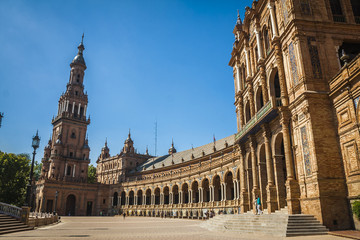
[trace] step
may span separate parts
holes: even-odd
[[[14,229],[4,230],[0,230],[0,235],[5,234],[17,232],[24,231],[33,230],[33,228],[31,227],[26,227],[28,228]]]

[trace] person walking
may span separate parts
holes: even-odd
[[[123,219],[125,219],[126,215],[125,211],[123,214]]]
[[[260,214],[258,215],[263,214],[262,210],[261,209],[261,200],[259,196],[256,201],[257,209],[257,214]]]

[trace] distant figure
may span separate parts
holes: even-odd
[[[126,215],[125,211],[123,214],[123,219],[125,219]]]
[[[71,212],[69,210],[68,216],[71,216]]]
[[[261,211],[261,201],[259,196],[256,201],[257,207],[257,214],[259,214],[259,215],[264,213]]]

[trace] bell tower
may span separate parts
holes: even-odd
[[[90,163],[89,156],[90,149],[88,145],[87,133],[87,127],[90,123],[90,117],[87,118],[86,113],[88,101],[87,95],[84,91],[84,87],[83,83],[86,66],[83,54],[85,48],[83,42],[84,34],[82,40],[78,48],[78,52],[70,65],[71,68],[69,81],[66,86],[66,92],[60,96],[57,115],[52,121],[53,129],[51,144],[51,153],[49,161],[50,165],[46,177],[63,181],[82,182],[86,182],[87,178],[88,164]]]

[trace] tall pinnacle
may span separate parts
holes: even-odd
[[[81,42],[79,46],[78,47],[78,52],[77,54],[70,65],[72,67],[73,64],[77,64],[82,65],[86,67],[85,61],[83,57],[83,52],[85,48],[83,42],[84,37],[84,33],[83,33]]]
[[[236,25],[242,25],[242,22],[240,17],[239,10],[237,10],[237,18]]]

